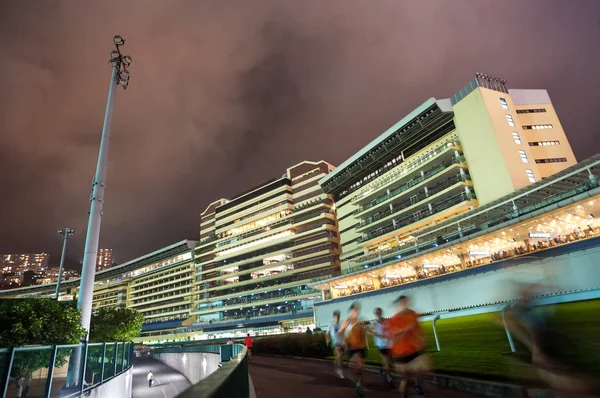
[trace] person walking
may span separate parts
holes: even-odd
[[[356,382],[356,391],[359,396],[364,396],[363,380],[363,376],[366,354],[366,333],[363,323],[359,320],[360,310],[360,306],[358,302],[351,304],[349,317],[344,321],[340,327],[340,333],[345,333],[348,350],[348,360],[350,361],[354,359],[357,365],[356,372],[357,381]]]
[[[376,321],[372,330],[368,330],[368,333],[374,336],[374,342],[380,353],[382,359],[383,369],[388,384],[393,385],[393,380],[391,374],[391,370],[392,362],[391,355],[392,341],[389,337],[389,327],[388,320],[383,317],[383,312],[381,308],[376,308],[374,312],[376,317]]]
[[[151,388],[153,383],[153,374],[150,370],[147,375],[147,377],[149,388]]]
[[[249,333],[248,333],[246,338],[245,338],[244,342],[247,348],[248,354],[248,359],[249,359],[253,356],[254,352],[253,347],[253,340]]]
[[[413,376],[415,383],[415,390],[417,394],[424,395],[424,391],[419,383],[419,377],[422,372],[429,370],[429,356],[424,353],[426,342],[420,325],[418,321],[418,314],[409,307],[408,298],[403,295],[394,301],[398,307],[398,311],[389,321],[390,336],[393,340],[391,352],[397,371],[402,375],[399,390],[403,398],[407,396],[407,378]]]
[[[325,337],[328,346],[331,344],[334,352],[335,358],[334,364],[336,365],[336,372],[339,378],[344,379],[343,368],[344,338],[343,333],[340,333],[340,312],[336,310],[333,314],[333,322],[329,326],[328,332]]]
[[[312,336],[313,333],[312,332],[310,328],[311,327],[307,327],[306,332],[305,331],[306,336]]]
[[[229,338],[227,342],[227,345],[233,345],[233,342],[231,338]]]

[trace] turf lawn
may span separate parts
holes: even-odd
[[[436,372],[478,378],[500,380],[529,380],[533,381],[537,379],[531,366],[510,353],[510,348],[504,328],[496,323],[499,313],[451,318],[441,319],[436,323],[441,350],[437,353],[433,333],[432,322],[424,322],[423,327],[429,343],[428,348],[432,353],[433,365]],[[589,374],[600,374],[600,300],[563,304],[553,307],[555,313],[552,318],[555,325],[571,339],[573,344],[565,344],[564,356],[580,370]],[[381,358],[370,337],[367,362],[373,364],[381,364]],[[518,352],[525,353],[525,349],[516,342]]]

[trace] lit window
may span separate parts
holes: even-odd
[[[538,130],[545,129],[551,129],[553,128],[552,124],[541,124],[539,125],[524,125],[523,128],[525,130],[529,130],[534,129]]]
[[[535,183],[536,181],[533,173],[532,170],[528,169],[527,168],[526,173],[528,178],[531,183]]]
[[[506,118],[509,125],[509,126],[514,127],[515,125],[514,121],[511,115],[507,114],[506,113]]]
[[[507,102],[504,98],[500,98],[500,102],[503,108],[503,109],[508,110],[509,108]]]
[[[520,145],[521,144],[522,144],[519,134],[516,132],[512,132],[513,138],[516,144]]]
[[[521,158],[524,164],[525,163],[529,163],[528,160],[528,158],[526,152],[522,150],[519,150],[519,153]]]
[[[559,141],[555,140],[553,141],[545,141],[533,142],[529,142],[529,146],[547,146],[558,145],[560,144]]]

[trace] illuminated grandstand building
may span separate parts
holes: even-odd
[[[336,205],[342,249],[341,259],[342,273],[364,265],[363,258],[383,255],[389,252],[418,246],[420,231],[488,203],[573,165],[576,161],[546,90],[508,90],[505,80],[478,73],[475,79],[448,100],[429,99],[350,158],[320,181],[324,191],[333,195]]]
[[[566,252],[582,250],[580,245],[568,245],[575,242],[590,240],[584,247],[591,248],[599,245],[600,223],[597,217],[600,212],[600,189],[598,181],[600,174],[600,155],[596,155],[541,181],[458,216],[421,229],[413,236],[414,245],[395,246],[383,251],[362,256],[356,259],[354,268],[343,269],[344,275],[326,280],[314,281],[308,285],[322,290],[328,299],[334,300],[371,291],[383,289],[381,295],[387,295],[387,290],[410,289],[411,283],[457,272],[456,277],[461,276],[460,272],[476,267],[490,266],[511,259],[519,259],[518,265],[540,259],[543,251],[565,245]],[[392,300],[386,296],[373,296],[371,300],[388,303]],[[325,311],[320,322],[329,317],[329,312]]]
[[[321,292],[305,285],[313,278],[339,275],[339,241],[332,197],[323,193],[318,181],[334,168],[324,161],[316,162],[305,161],[292,167],[280,178],[266,183],[229,200],[221,200],[211,204],[201,216],[201,241],[196,250],[196,307],[193,313],[198,319],[191,327],[198,331],[198,338],[240,335],[248,331],[257,334],[276,333],[313,324],[313,302],[321,298]]]

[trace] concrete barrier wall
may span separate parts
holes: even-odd
[[[131,398],[132,394],[133,372],[131,367],[129,370],[112,379],[107,382],[96,387],[89,392],[89,395],[86,394],[87,397],[94,398]]]
[[[194,385],[211,374],[218,369],[218,366],[221,360],[220,354],[208,353],[157,353],[153,354],[153,357],[181,373]]]
[[[575,291],[600,289],[600,248],[596,247],[588,249],[536,260],[534,256],[526,264],[519,264],[527,259],[507,260],[504,265],[478,274],[461,277],[456,273],[452,279],[440,277],[440,282],[436,282],[436,278],[405,286],[401,286],[323,302],[315,305],[316,324],[322,327],[329,324],[334,310],[340,310],[343,316],[348,313],[349,307],[353,301],[359,301],[362,306],[362,318],[372,320],[374,308],[382,307],[385,316],[391,316],[395,311],[392,301],[402,294],[409,296],[413,308],[419,313],[439,312],[476,305],[482,305],[516,299],[515,282],[528,283],[541,283],[546,285],[544,294],[562,294]]]

